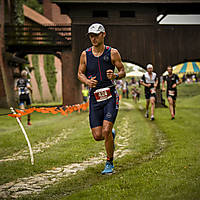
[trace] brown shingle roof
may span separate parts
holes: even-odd
[[[42,15],[30,8],[25,5],[23,5],[24,13],[25,17],[26,17],[39,24],[43,25],[45,24],[54,25],[54,23],[50,20],[44,16]]]
[[[200,3],[200,0],[51,0],[51,2],[56,3]]]

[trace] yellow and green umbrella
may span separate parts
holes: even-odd
[[[200,62],[186,62],[181,64],[180,64],[173,67],[173,73],[178,74],[190,74],[199,73],[200,71]]]

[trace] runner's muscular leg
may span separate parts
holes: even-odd
[[[149,107],[150,99],[146,99],[146,111],[148,111]]]
[[[150,99],[151,105],[151,115],[155,116],[154,115],[155,103],[155,97],[151,97]]]
[[[105,146],[108,159],[109,158],[113,158],[114,151],[113,140],[112,132],[113,124],[112,122],[105,120],[104,119],[103,124],[102,133],[105,139]]]
[[[24,110],[25,108],[24,104],[20,104],[19,107],[21,110]],[[19,118],[21,122],[21,117],[19,117]]]
[[[27,117],[28,121],[30,121],[31,117],[31,115],[29,113]],[[31,106],[32,105],[27,105],[28,110]]]
[[[173,104],[173,99],[170,97],[168,97],[169,107],[170,113],[172,117],[174,117]]]
[[[176,100],[173,100],[173,112],[175,116],[175,110],[176,104]]]
[[[19,108],[22,110],[26,109],[25,108],[24,104],[20,104]]]
[[[102,134],[102,126],[97,126],[99,127],[95,127],[90,130],[92,130],[93,138],[97,141],[99,141],[104,140],[104,136]]]

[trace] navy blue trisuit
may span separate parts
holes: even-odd
[[[102,55],[98,57],[95,57],[92,52],[92,47],[86,49],[86,70],[85,74],[88,79],[90,79],[93,77],[97,77],[94,79],[98,81],[98,82],[95,88],[91,88],[89,94],[89,115],[90,127],[93,128],[103,125],[103,121],[106,120],[112,122],[114,125],[115,119],[116,119],[119,107],[119,96],[116,89],[115,88],[114,81],[108,79],[106,73],[107,70],[110,69],[114,71],[115,67],[112,63],[111,60],[111,47],[107,46],[106,45],[104,51]]]

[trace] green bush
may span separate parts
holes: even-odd
[[[41,77],[39,69],[39,64],[38,55],[32,55],[32,64],[34,68],[35,76],[37,82],[38,88],[42,99],[42,90],[41,81]]]
[[[41,14],[43,13],[43,9],[41,4],[36,0],[15,0],[14,3],[14,11],[13,16],[15,23],[19,25],[23,25],[24,23],[24,19],[23,4],[24,4],[33,9]]]
[[[17,25],[21,25],[24,24],[24,20],[23,5],[24,1],[22,0],[15,0],[14,7],[14,12],[13,14],[14,20]]]

